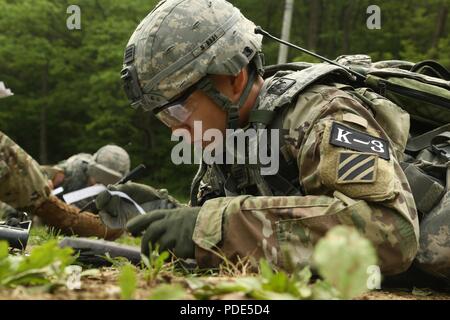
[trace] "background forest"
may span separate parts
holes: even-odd
[[[130,154],[133,166],[144,162],[151,170],[146,182],[156,187],[166,187],[176,195],[186,198],[195,166],[182,165],[177,167],[170,162],[170,131],[149,115],[138,113],[131,109],[122,89],[119,73],[122,65],[123,51],[130,36],[139,23],[156,4],[157,0],[0,0],[0,77],[14,93],[13,97],[0,100],[0,129],[11,137],[42,164],[51,164],[79,152],[95,152],[102,144],[113,143],[123,146]],[[366,53],[371,55],[373,60],[392,59],[404,59],[414,61],[433,58],[450,68],[450,22],[449,14],[450,0],[400,1],[334,0],[296,0],[290,41],[331,58],[344,54]],[[233,0],[234,4],[251,20],[277,36],[281,31],[284,0]],[[75,4],[81,8],[81,30],[68,30],[66,26],[67,6]],[[366,25],[367,15],[366,10],[371,3],[381,7],[381,29],[369,30]],[[278,43],[264,41],[264,49],[267,64],[277,63]],[[312,59],[289,50],[289,61]]]

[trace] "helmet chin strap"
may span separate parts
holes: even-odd
[[[239,126],[239,110],[244,104],[248,97],[255,82],[257,72],[252,66],[249,70],[249,77],[247,83],[237,104],[233,103],[228,97],[223,94],[217,89],[212,81],[209,77],[205,77],[198,85],[198,89],[202,91],[217,104],[223,109],[227,112],[228,117],[227,124],[227,129],[237,129]]]

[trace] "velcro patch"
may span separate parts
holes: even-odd
[[[364,152],[378,155],[382,158],[388,160],[390,159],[389,146],[389,142],[386,140],[381,138],[375,137],[366,133],[348,127],[336,122],[333,122],[331,131],[330,140],[330,144],[337,146],[342,147],[361,152]]]
[[[349,152],[343,151],[340,152],[338,157],[337,174],[336,183],[340,184],[355,183],[373,183],[376,179],[378,160],[378,156],[370,153]]]
[[[280,78],[273,83],[268,90],[268,93],[271,94],[277,95],[281,95],[285,92],[296,83],[296,80],[287,78]]]

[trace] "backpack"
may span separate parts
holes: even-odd
[[[365,76],[364,81],[356,79],[350,83],[354,90],[352,94],[372,110],[375,117],[392,141],[393,146],[410,185],[419,215],[420,227],[420,246],[414,265],[430,274],[449,280],[450,276],[450,72],[435,61],[425,61],[415,64],[407,61],[393,60],[373,63],[368,55],[339,56],[335,61]],[[314,67],[318,64],[303,63],[290,63],[266,67],[266,78],[286,71],[300,71]],[[344,82],[349,84],[347,76]],[[321,75],[315,80],[323,79]]]

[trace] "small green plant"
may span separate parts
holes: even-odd
[[[133,246],[140,247],[141,241],[141,237],[133,237],[127,234],[125,234],[123,235],[114,241],[121,244]]]
[[[163,268],[166,261],[170,256],[169,252],[165,251],[160,253],[157,246],[154,251],[150,246],[150,253],[149,257],[145,256],[146,255],[141,255],[142,262],[142,266],[144,270],[144,278],[147,282],[151,282],[155,280]]]
[[[149,296],[149,300],[179,300],[184,298],[187,296],[187,292],[181,285],[177,284],[162,284],[153,289],[151,295]]]
[[[123,267],[130,264],[130,262],[127,258],[123,257],[111,257],[109,253],[108,252],[103,256],[102,256],[105,260],[109,262],[113,268],[121,269]]]
[[[118,281],[119,281],[119,286],[121,290],[121,299],[126,300],[130,300],[134,298],[135,293],[137,286],[137,277],[136,268],[130,264],[125,264],[121,269]]]
[[[262,259],[259,266],[260,271],[259,275],[235,278],[230,278],[225,280],[211,281],[213,278],[208,279],[192,278],[187,280],[189,285],[197,299],[209,299],[213,297],[231,293],[240,293],[249,298],[264,300],[275,300],[280,299],[284,300],[303,299],[314,299],[316,298],[329,299],[337,297],[337,292],[319,280],[314,283],[310,283],[312,274],[308,267],[305,268],[291,274],[281,271],[275,271],[266,260]],[[325,295],[324,290],[327,290]]]
[[[337,226],[328,232],[325,237],[318,242],[315,248],[313,259],[320,275],[322,276],[324,280],[338,290],[340,298],[347,299],[351,299],[369,290],[367,284],[369,267],[377,264],[377,255],[372,243],[353,228],[346,226]]]
[[[215,280],[214,278],[190,278],[186,281],[197,299],[209,299],[216,296],[233,293],[239,293],[249,298],[256,299],[282,299],[286,300],[295,299],[350,299],[368,290],[367,285],[368,276],[367,271],[369,266],[376,264],[376,253],[371,243],[354,229],[348,227],[338,226],[327,233],[325,237],[320,240],[314,251],[314,260],[319,273],[323,279],[313,280],[311,271],[309,267],[301,268],[291,268],[289,273],[276,269],[263,259],[259,262],[259,275]],[[227,270],[233,273],[237,270],[228,263]]]
[[[29,245],[33,246],[34,245],[40,245],[45,243],[51,240],[60,240],[62,237],[59,230],[50,227],[44,226],[36,226],[31,228],[30,233],[29,241]]]
[[[0,242],[0,286],[11,287],[19,285],[42,285],[52,283],[57,283],[65,277],[64,269],[72,263],[75,259],[72,255],[73,251],[71,248],[60,248],[55,240],[51,240],[44,244],[33,248],[28,256],[22,255],[10,255],[8,251],[8,244],[5,242]]]

